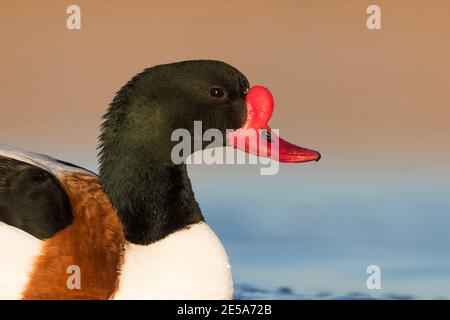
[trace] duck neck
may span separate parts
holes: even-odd
[[[123,224],[126,240],[136,244],[150,244],[164,238],[168,235],[190,225],[204,220],[199,207],[195,199],[190,180],[185,165],[176,165],[169,163],[162,163],[161,160],[147,158],[141,153],[122,156],[114,161],[114,168],[111,173],[104,167],[100,174],[111,202]]]
[[[145,71],[135,77],[122,87],[110,105],[104,119],[101,130],[99,150],[100,174],[105,189],[111,202],[123,224],[126,239],[132,243],[147,245],[162,239],[174,232],[204,220],[195,198],[185,164],[176,165],[171,161],[170,129],[167,125],[167,121],[162,121],[162,112],[157,101],[148,101],[142,93],[153,86],[143,83],[147,71]]]
[[[175,165],[170,158],[171,146],[163,141],[168,141],[169,134],[163,135],[165,131],[155,126],[158,136],[154,136],[151,132],[132,131],[138,126],[135,122],[123,120],[134,116],[123,112],[132,112],[136,106],[129,102],[126,95],[122,94],[115,99],[104,118],[99,148],[100,172],[104,187],[112,204],[123,224],[126,237],[128,241],[138,244],[149,244],[164,238],[168,235],[187,226],[204,220],[195,198],[185,164]],[[150,123],[151,119],[144,120],[140,117],[136,117],[137,121],[146,121]]]

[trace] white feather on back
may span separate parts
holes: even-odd
[[[0,144],[0,156],[11,158],[17,160],[34,165],[47,171],[48,171],[58,177],[62,175],[65,172],[78,172],[88,174],[92,174],[90,171],[80,168],[64,164],[51,157],[37,153],[26,151],[19,148],[14,147],[4,144]]]

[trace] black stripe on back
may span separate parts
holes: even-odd
[[[80,169],[89,173],[93,175],[93,176],[100,177],[96,173],[92,171],[79,166],[62,160],[57,159],[53,159],[57,162],[66,166],[69,166],[78,169]]]
[[[51,237],[56,233],[71,224],[73,218],[69,199],[57,178],[49,172],[36,166],[17,160],[2,156],[0,156],[0,221],[20,229],[40,239],[46,239]]]

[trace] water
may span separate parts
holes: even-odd
[[[343,299],[379,298],[386,299],[450,299],[450,196],[450,175],[445,172],[430,174],[408,173],[404,172],[380,174],[353,174],[309,166],[300,168],[282,167],[279,175],[271,177],[258,177],[256,168],[236,171],[233,167],[189,167],[197,197],[207,221],[221,238],[230,256],[236,287],[236,298]],[[378,265],[381,269],[381,290],[369,290],[366,285],[367,275],[366,270],[369,265]]]
[[[287,287],[283,287],[273,290],[263,289],[247,284],[235,284],[235,290],[234,299],[239,300],[269,300],[273,299],[292,300],[375,300],[379,299],[388,300],[410,300],[415,298],[409,295],[383,294],[385,295],[374,295],[358,292],[350,292],[346,294],[340,295],[325,291],[319,292],[313,295],[302,294],[297,292],[291,288]]]

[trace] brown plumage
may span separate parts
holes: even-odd
[[[118,285],[118,278],[122,261],[125,240],[122,226],[106,194],[103,190],[99,178],[91,175],[79,173],[71,173],[61,178],[61,183],[69,197],[73,214],[73,223],[50,239],[46,240],[42,247],[40,255],[35,261],[29,281],[23,293],[23,299],[108,299],[112,297]],[[79,266],[81,273],[81,289],[68,289],[66,282],[69,276],[66,269],[72,265]]]

